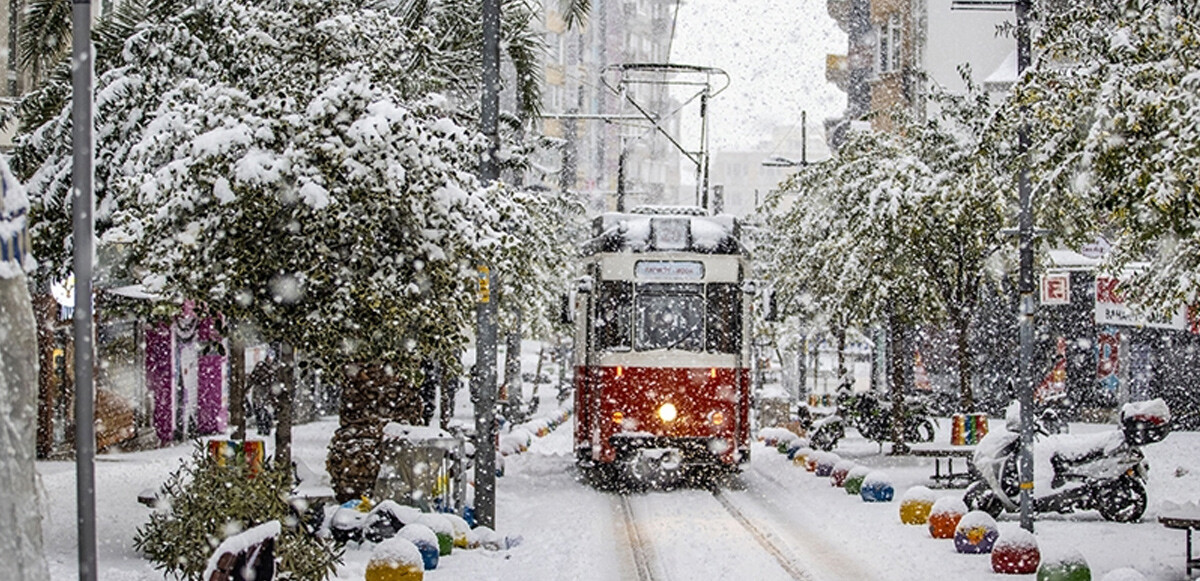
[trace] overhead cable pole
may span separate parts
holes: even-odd
[[[1033,262],[1033,224],[1029,161],[1028,156],[1030,141],[1027,108],[1023,103],[1021,109],[1017,152],[1021,165],[1018,181],[1018,191],[1020,208],[1018,222],[1019,248],[1019,285],[1021,312],[1019,331],[1020,347],[1019,383],[1017,389],[1020,406],[1020,453],[1018,459],[1020,494],[1020,526],[1030,532],[1034,530],[1032,505],[1034,480],[1033,450],[1033,341],[1035,308],[1034,301]],[[1031,61],[1030,33],[1028,23],[1029,0],[1015,0],[1017,46],[1017,76],[1018,82]]]
[[[481,263],[477,265],[477,319],[475,372],[472,377],[476,392],[475,513],[477,523],[495,529],[496,446],[495,441],[497,435],[495,421],[497,343],[496,310],[492,295],[494,278],[489,265]],[[482,30],[483,34],[482,63],[483,92],[481,106],[481,131],[485,136],[487,145],[480,164],[481,181],[487,186],[499,179],[497,157],[499,146],[498,123],[499,110],[500,20],[500,0],[482,0]]]
[[[90,0],[73,0],[72,61],[72,149],[73,155],[72,186],[74,298],[73,328],[75,353],[74,357],[77,514],[79,577],[80,581],[94,581],[97,577],[97,547],[95,513],[95,415],[93,363],[94,359],[93,322],[94,212],[93,181],[93,88],[94,66],[90,35],[92,13]]]

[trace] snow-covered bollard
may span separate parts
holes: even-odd
[[[928,518],[930,534],[934,539],[952,539],[959,522],[968,511],[967,506],[960,497],[948,496],[937,499],[934,504]]]
[[[843,485],[843,487],[848,494],[856,496],[860,494],[863,482],[865,478],[872,470],[868,467],[859,465],[849,471]]]
[[[842,460],[838,455],[831,452],[822,452],[818,458],[814,472],[817,477],[829,477],[832,473],[834,465]]]
[[[406,525],[396,535],[413,543],[417,548],[421,556],[424,570],[434,570],[438,566],[440,554],[439,541],[435,531],[422,524],[415,523]]]
[[[1078,550],[1072,548],[1068,549],[1060,549],[1053,554],[1044,556],[1037,572],[1037,581],[1091,581],[1091,572],[1086,560]]]
[[[470,548],[468,536],[471,528],[464,518],[451,513],[447,513],[442,515],[451,523],[453,530],[453,545],[457,548]]]
[[[814,452],[813,448],[805,446],[805,447],[798,448],[792,458],[793,465],[803,467],[806,465],[808,459]]]
[[[974,554],[981,554],[990,553],[999,534],[996,521],[992,516],[983,511],[970,511],[963,516],[956,527],[954,537],[955,548],[959,553]]]
[[[858,464],[851,460],[839,460],[833,467],[830,476],[831,485],[835,487],[843,487],[850,470]]]
[[[796,456],[803,450],[807,450],[811,451],[808,440],[803,438],[799,438],[790,442],[787,454],[788,459],[795,461]]]
[[[890,477],[885,473],[881,471],[874,471],[865,476],[861,487],[860,496],[865,502],[890,502],[894,496],[894,489]]]
[[[1128,567],[1123,567],[1111,571],[1102,577],[1100,581],[1146,581],[1145,576],[1138,571]]]
[[[444,515],[432,513],[424,513],[417,519],[417,523],[425,525],[434,531],[437,535],[439,551],[442,556],[446,556],[451,554],[453,546],[453,525]]]
[[[1033,534],[1019,527],[1003,530],[993,547],[991,555],[991,563],[994,572],[1004,574],[1031,574],[1036,573],[1041,558],[1036,539]]]
[[[406,539],[398,537],[392,537],[375,546],[366,569],[365,581],[422,581],[424,574],[424,564],[422,556],[416,545]]]
[[[912,525],[926,525],[934,503],[937,499],[937,495],[927,487],[918,485],[908,489],[901,500],[899,511],[901,523]]]

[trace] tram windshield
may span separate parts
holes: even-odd
[[[635,350],[674,349],[692,351],[702,351],[704,344],[704,298],[698,285],[639,285],[635,303]]]

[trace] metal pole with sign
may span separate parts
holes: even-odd
[[[1033,533],[1034,528],[1032,501],[1034,473],[1033,466],[1033,338],[1035,309],[1033,271],[1033,220],[1028,155],[1030,140],[1026,106],[1022,105],[1017,152],[1022,164],[1018,179],[1018,188],[1020,209],[1018,221],[1019,239],[1019,284],[1021,313],[1019,334],[1020,348],[1019,382],[1017,389],[1020,406],[1020,452],[1018,458],[1018,468],[1020,492],[1020,526]],[[1018,66],[1018,80],[1031,62],[1028,20],[1030,0],[1015,0]]]
[[[94,357],[92,296],[93,292],[94,240],[93,157],[93,88],[94,66],[90,37],[91,19],[91,0],[73,0],[72,75],[73,80],[72,131],[73,168],[72,173],[72,198],[75,290],[73,323],[75,352],[74,365],[76,433],[77,514],[79,577],[81,581],[96,580],[97,544],[95,518],[95,489],[94,467],[95,450],[93,361]]]
[[[495,418],[497,344],[496,310],[492,295],[493,276],[489,266],[481,264],[477,266],[477,322],[475,371],[472,378],[476,392],[475,513],[477,523],[495,529],[495,440],[497,433]],[[499,178],[497,159],[498,148],[500,0],[482,0],[482,18],[483,40],[482,56],[483,70],[483,93],[481,107],[481,131],[487,139],[487,148],[482,157],[480,167],[481,179],[486,186]]]

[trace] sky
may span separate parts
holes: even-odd
[[[846,36],[829,15],[824,0],[686,0],[679,8],[671,55],[671,62],[716,67],[725,70],[731,78],[730,88],[710,101],[710,144],[713,150],[743,150],[753,148],[772,135],[772,128],[779,124],[799,134],[801,111],[807,110],[810,131],[819,130],[825,118],[840,116],[845,107],[845,94],[825,80],[825,58],[828,53],[842,54],[846,52]],[[686,143],[698,143],[698,109],[683,117]]]

